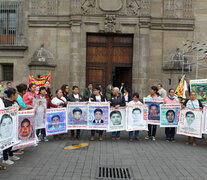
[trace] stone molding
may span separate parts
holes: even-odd
[[[120,17],[113,14],[109,14],[111,15],[101,16],[90,16],[87,18],[85,18],[81,16],[55,16],[51,17],[45,16],[29,16],[28,19],[28,23],[29,27],[52,27],[69,28],[72,26],[81,26],[82,23],[88,24],[99,25],[104,27],[101,27],[100,31],[111,32],[117,32],[116,27],[120,25],[130,25],[135,24],[133,25],[138,25],[142,28],[148,28],[154,30],[178,30],[193,31],[195,27],[195,19],[177,18],[164,18],[142,17]]]

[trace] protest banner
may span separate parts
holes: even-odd
[[[108,125],[109,117],[110,107],[108,102],[90,102],[88,105],[88,129],[101,130],[106,130],[108,129]]]
[[[67,106],[68,125],[67,129],[87,129],[87,124],[88,126],[87,121],[88,123],[87,118],[87,103],[85,102],[69,102]]]
[[[122,107],[118,108],[120,109],[111,108],[110,111],[109,126],[107,132],[120,131],[126,130],[126,108]]]
[[[46,126],[46,134],[47,136],[51,135],[55,135],[65,133],[67,133],[67,117],[66,108],[56,108],[54,109],[47,109]]]
[[[203,109],[203,133],[206,134],[207,134],[207,105],[205,105]]]
[[[0,151],[2,151],[19,143],[18,138],[18,131],[17,114],[17,110],[18,110],[17,106],[13,107],[10,107],[6,109],[2,110],[0,110]]]
[[[200,100],[203,104],[207,104],[207,79],[200,79],[198,80],[190,80],[190,88],[191,92],[195,92],[196,94],[196,99]]]
[[[20,143],[16,145],[12,148],[13,150],[27,147],[36,145],[35,129],[34,114],[34,110],[28,110],[26,111],[18,111],[18,139],[20,142]]]
[[[36,86],[36,94],[38,94],[39,89],[42,85],[43,87],[47,81],[49,81],[51,85],[51,70],[48,74],[39,78],[36,78],[31,75],[29,75],[28,80],[28,86],[30,83],[34,83]]]
[[[33,103],[34,113],[35,113],[34,115],[35,127],[36,129],[40,129],[45,128],[46,111],[47,107],[46,103],[46,99],[44,98],[40,99],[33,99]]]
[[[148,124],[151,124],[160,125],[160,105],[163,104],[164,101],[163,98],[144,98],[143,100],[145,105],[146,105],[150,106],[148,108]]]
[[[180,111],[180,115],[178,124],[177,133],[178,134],[180,134],[188,136],[201,138],[202,136],[202,111],[199,109],[190,109],[186,108],[186,109]]]
[[[148,130],[148,107],[147,105],[139,104],[137,105],[128,105],[126,109],[127,113],[126,129],[127,131],[144,130]]]
[[[164,105],[160,105],[160,127],[177,127],[179,119],[181,107],[181,105],[171,104],[162,104]]]

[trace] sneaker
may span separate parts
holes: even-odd
[[[7,165],[11,165],[15,163],[9,159],[7,160],[4,160],[1,162]]]
[[[20,158],[14,155],[13,156],[9,156],[10,161],[11,160],[15,160],[14,161],[21,159]]]
[[[45,137],[42,139],[46,142],[50,141]]]
[[[175,141],[174,137],[172,140],[171,138],[171,142],[175,142]]]
[[[99,141],[103,141],[103,138],[100,134],[99,139]]]
[[[120,140],[120,136],[118,136],[117,135],[116,140]]]
[[[141,141],[141,138],[137,137],[138,138],[134,138],[136,139],[134,140]]]
[[[154,141],[157,139],[153,136],[152,139]]]
[[[147,140],[151,138],[148,136],[145,137],[146,141]]]
[[[95,136],[91,136],[90,141],[94,141],[95,140]]]
[[[165,139],[167,140],[165,141],[170,142],[170,139],[168,138]]]
[[[15,155],[19,155],[24,154],[24,151],[22,150],[16,150],[18,151],[14,151],[13,154]]]

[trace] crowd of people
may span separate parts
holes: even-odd
[[[50,85],[49,81],[46,82],[44,86],[40,87],[38,93],[36,93],[36,85],[31,83],[27,86],[26,84],[20,84],[15,87],[17,88],[12,87],[12,82],[7,82],[5,88],[3,80],[0,83],[0,92],[1,96],[0,101],[0,110],[14,105],[18,105],[20,110],[24,110],[33,109],[33,100],[38,99],[45,98],[46,100],[47,108],[55,108],[66,107],[69,102],[104,102],[108,101],[111,107],[113,107],[116,109],[129,105],[143,104],[141,103],[138,91],[132,94],[129,88],[125,86],[124,82],[122,82],[120,87],[113,87],[111,81],[106,88],[106,92],[105,95],[103,90],[101,84],[94,87],[92,83],[88,84],[87,88],[85,88],[81,96],[78,86],[72,86],[70,94],[70,88],[68,84],[63,84],[60,88],[55,91],[54,97],[51,92]],[[163,88],[161,84],[156,85],[158,86],[151,86],[149,94],[147,98],[157,99],[155,98],[164,98],[164,104],[181,104],[178,98],[176,97],[174,89],[169,89],[169,93]],[[3,153],[3,164],[5,165],[0,165],[0,170],[6,169],[6,165],[11,165],[15,161],[21,159],[15,154],[23,154],[24,152],[22,149],[14,151],[12,151],[12,147],[4,150]],[[191,91],[189,99],[182,104],[182,108],[188,107],[189,108],[198,108],[202,109],[203,107],[200,101],[196,99],[196,94]],[[156,135],[157,125],[148,124],[148,133],[145,139],[148,140],[150,139],[154,141],[156,140]],[[170,128],[165,128],[166,141],[170,141],[175,142],[175,128],[174,127]],[[94,131],[96,130],[91,130],[91,134],[90,141],[94,141],[96,139],[95,135],[98,134],[98,140],[103,142],[103,135],[104,131],[102,130]],[[48,141],[46,135],[45,128],[36,130],[36,134],[39,141]],[[75,130],[70,130],[71,136],[71,141],[76,139],[80,140],[81,136],[81,129]],[[129,134],[129,140],[131,143],[134,139],[140,142],[139,131],[131,132]],[[112,140],[119,140],[121,135],[120,131],[112,132]],[[53,139],[58,140],[65,138],[63,134],[59,135],[55,135]],[[191,137],[188,137],[186,144],[191,144]],[[196,146],[196,138],[193,138],[193,146]],[[111,118],[116,119],[115,114],[111,114]],[[101,112],[97,111],[97,116],[100,116]],[[151,108],[151,114],[153,114],[153,108]],[[79,112],[74,112],[78,116]],[[139,113],[138,111],[133,113]]]

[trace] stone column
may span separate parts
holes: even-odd
[[[149,69],[149,59],[150,55],[149,44],[149,29],[147,28],[140,28],[139,41],[139,57],[138,74],[138,92],[140,93],[140,97],[142,98],[149,94],[148,80],[148,76],[150,72],[148,71]]]
[[[71,42],[69,42],[71,47],[71,49],[70,53],[71,53],[70,59],[69,76],[69,85],[71,86],[76,85],[80,87],[82,90],[85,85],[85,68],[84,70],[85,64],[85,59],[81,59],[81,40],[82,42],[81,35],[81,17],[77,16],[73,16],[72,18],[71,33]]]

